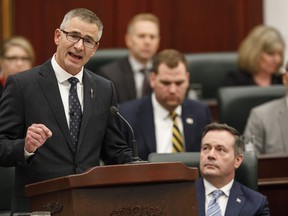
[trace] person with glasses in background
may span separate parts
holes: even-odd
[[[25,197],[25,185],[49,179],[82,173],[93,167],[100,165],[100,158],[105,164],[117,164],[133,162],[132,151],[128,148],[120,129],[120,120],[110,112],[110,106],[117,106],[116,92],[112,82],[101,77],[83,67],[94,54],[98,48],[103,29],[102,23],[98,16],[93,12],[84,8],[78,8],[70,11],[66,14],[59,28],[55,29],[54,39],[57,49],[53,57],[41,65],[24,72],[8,77],[2,97],[0,105],[0,166],[15,166],[15,190],[12,205],[12,212],[31,212],[31,201]]]
[[[35,60],[35,56],[33,47],[31,43],[24,37],[20,36],[14,36],[12,37],[7,39],[3,41],[0,51],[0,66],[1,70],[0,81],[0,97],[1,97],[4,85],[8,76],[11,75],[30,69],[31,69]]]

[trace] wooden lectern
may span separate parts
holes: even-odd
[[[32,184],[26,186],[26,195],[31,199],[32,205],[32,211],[47,210],[51,212],[51,215],[80,216],[118,216],[122,215],[129,216],[136,215],[147,216],[151,215],[156,216],[197,216],[197,207],[195,187],[194,183],[198,176],[198,172],[197,168],[190,168],[179,162],[167,163],[146,163],[103,166],[95,167],[84,173],[49,180]]]

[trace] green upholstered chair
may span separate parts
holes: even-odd
[[[105,64],[109,63],[118,59],[124,57],[128,55],[128,49],[124,48],[105,48],[101,49],[101,48],[96,51],[96,52],[86,64],[85,67],[86,68],[97,74],[97,69]]]
[[[219,120],[221,123],[225,123],[235,128],[242,134],[244,131],[249,114],[251,109],[256,106],[271,100],[285,96],[286,88],[281,85],[274,85],[269,87],[248,86],[234,87],[223,87],[219,89],[217,98],[218,106]]]
[[[0,167],[0,216],[10,216],[11,206],[12,197],[14,185],[14,167],[7,167],[9,168],[4,167]]]
[[[190,88],[197,91],[201,91],[200,95],[200,99],[207,100],[216,99],[217,95],[217,91],[223,84],[224,79],[226,75],[229,71],[236,70],[237,66],[236,60],[237,58],[237,52],[218,52],[220,53],[215,53],[185,54],[186,58],[188,62],[190,75]]]
[[[244,159],[241,165],[240,166],[236,171],[235,178],[237,181],[250,188],[257,191],[258,187],[258,162],[257,158],[255,154],[247,153],[245,151],[244,155]],[[150,153],[148,157],[148,161],[151,162],[181,162],[185,164],[186,166],[191,167],[197,167],[199,172],[199,176],[201,176],[199,169],[199,165],[200,153],[198,152],[184,152],[182,153]]]

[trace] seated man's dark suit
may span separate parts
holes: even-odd
[[[119,105],[119,111],[126,119],[131,125],[134,130],[136,140],[138,145],[139,157],[144,160],[147,160],[149,154],[156,151],[156,141],[154,121],[154,117],[151,96],[146,96],[144,98],[127,102]],[[204,128],[207,124],[211,122],[211,117],[209,109],[207,106],[197,101],[185,99],[182,105],[182,117],[183,127],[185,139],[185,148],[187,152],[195,152],[200,151],[201,138]],[[127,141],[131,141],[130,134],[124,124],[123,130],[125,134]],[[193,122],[189,121],[192,120]]]
[[[229,196],[225,213],[225,216],[259,216],[270,215],[269,211],[268,202],[267,198],[258,192],[254,191],[247,187],[234,180],[233,184],[231,188]],[[203,178],[198,178],[195,183],[196,188],[197,200],[198,216],[205,216],[205,190],[204,185]]]
[[[97,74],[108,79],[112,81],[115,87],[117,95],[117,99],[118,103],[120,103],[135,99],[136,99],[136,89],[133,70],[132,69],[127,56],[109,64],[107,64],[100,68],[97,72]],[[146,88],[150,88],[148,82]]]

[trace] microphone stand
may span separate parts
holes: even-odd
[[[132,136],[132,159],[133,161],[129,163],[145,163],[148,161],[144,161],[139,158],[138,153],[137,140],[136,142],[135,135],[133,129],[126,119],[120,114],[118,108],[114,106],[111,106],[110,109],[111,112],[115,115],[119,116],[125,123],[128,127]]]

